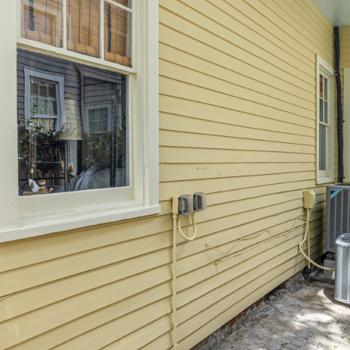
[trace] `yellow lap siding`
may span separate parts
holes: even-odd
[[[200,56],[200,52],[194,52],[189,48],[188,52],[183,52],[183,45],[175,42],[173,43],[160,43],[160,64],[162,69],[163,62],[167,62],[175,64],[179,66],[188,68],[196,72],[200,72],[206,75],[225,82],[229,83],[230,88],[239,92],[241,91],[247,94],[251,93],[255,96],[260,96],[256,92],[260,93],[267,98],[263,103],[276,99],[284,102],[291,107],[303,108],[310,110],[314,110],[315,106],[304,98],[300,98],[268,84],[268,81],[259,81],[258,79],[252,78],[244,74],[244,72],[239,72],[236,66],[225,66],[218,60],[210,61]],[[177,48],[182,47],[181,51]]]
[[[285,121],[273,119],[269,116],[265,117],[258,114],[259,110],[255,109],[249,110],[249,112],[245,112],[237,109],[240,105],[235,104],[233,109],[221,105],[217,105],[215,100],[213,105],[205,101],[196,101],[185,96],[183,97],[174,95],[180,91],[169,91],[170,95],[161,92],[160,107],[161,112],[165,112],[171,114],[176,114],[202,120],[212,121],[218,123],[223,123],[254,129],[279,132],[283,134],[285,133],[311,137],[315,136],[315,131],[312,127],[307,127],[294,123],[288,119]]]

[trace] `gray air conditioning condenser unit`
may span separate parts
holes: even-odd
[[[346,233],[339,236],[336,241],[336,267],[335,290],[335,294],[334,296],[336,301],[347,304],[350,304],[350,233]]]
[[[335,253],[335,242],[338,236],[341,234],[350,232],[350,185],[334,185],[327,187],[326,220],[326,240],[325,244],[327,252]]]

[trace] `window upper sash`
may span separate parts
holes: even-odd
[[[134,54],[135,13],[131,0],[76,0],[18,0],[21,17],[19,22],[19,43],[28,46],[34,47],[78,59],[100,64],[106,67],[112,67],[124,73],[135,73]]]

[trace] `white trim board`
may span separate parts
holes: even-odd
[[[334,163],[334,159],[335,137],[334,133],[336,122],[335,124],[334,93],[334,70],[332,66],[320,56],[316,54],[316,184],[322,184],[331,183],[335,181]],[[327,76],[329,85],[328,87],[329,91],[328,101],[329,107],[328,120],[329,128],[329,132],[327,138],[327,170],[321,171],[319,169],[319,113],[320,115],[319,106],[319,78],[320,74]]]

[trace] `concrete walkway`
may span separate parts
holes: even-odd
[[[331,349],[342,350],[350,350],[350,307],[333,302],[333,290],[326,288],[319,284],[303,284],[301,289],[278,295],[271,295],[269,301],[257,312],[255,316],[246,322],[240,328],[230,335],[218,346],[212,347],[213,350],[293,350],[327,350]]]

